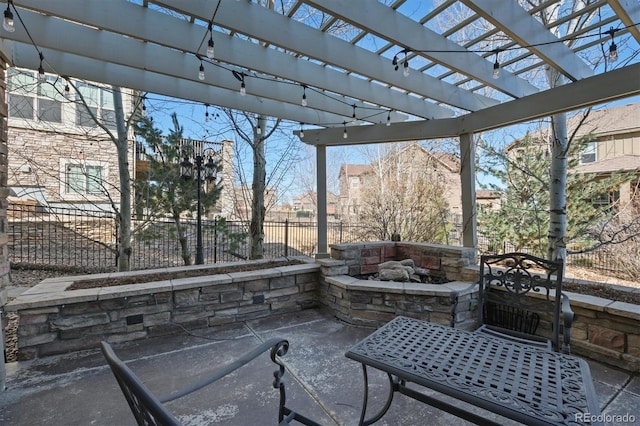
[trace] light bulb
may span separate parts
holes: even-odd
[[[609,53],[609,61],[612,62],[616,62],[618,59],[617,47],[615,43],[613,41],[610,46]]]
[[[64,95],[65,99],[70,100],[71,96],[70,86],[67,83],[64,88]],[[143,105],[143,110],[144,108],[144,103]]]
[[[13,15],[10,9],[10,4],[7,4],[7,8],[4,12],[3,27],[7,32],[14,32],[15,30]]]
[[[205,76],[204,67],[202,63],[201,63],[199,67],[199,71],[198,76],[199,80],[203,81],[204,79],[205,81]]]
[[[304,108],[305,107],[307,106],[307,102],[306,93],[303,93],[301,104]]]
[[[300,136],[300,138],[304,138],[304,131],[305,130],[301,129],[299,134]]]
[[[409,71],[408,60],[405,60],[403,67],[403,73],[404,77],[408,77],[409,75]]]
[[[211,37],[208,42],[208,46],[206,52],[206,56],[210,59],[214,59],[214,52],[215,54],[214,47],[214,42]]]
[[[493,66],[493,73],[492,75],[493,79],[498,79],[500,75],[500,65],[497,59]]]
[[[390,112],[389,112],[387,117],[386,126],[390,126],[391,124]]]
[[[256,133],[259,135],[261,135],[262,131],[259,125],[256,129]]]
[[[343,133],[343,139],[347,139],[348,137],[346,126]]]
[[[241,84],[240,92],[241,96],[245,96],[246,94],[246,87],[244,81],[242,81]]]

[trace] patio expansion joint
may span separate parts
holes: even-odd
[[[630,384],[634,377],[634,375],[629,375],[625,381],[619,388],[615,389],[615,391],[612,395],[607,401],[601,409],[602,413],[606,412],[607,408],[621,395],[625,392],[629,392],[625,390],[628,385]]]

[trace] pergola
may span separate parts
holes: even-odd
[[[326,146],[459,137],[465,246],[475,246],[475,183],[473,133],[640,94],[640,2],[636,0],[380,0],[108,0],[15,0],[9,10],[13,13],[15,32],[1,31],[2,49],[13,65],[79,79],[83,79],[285,119],[300,125],[299,139],[317,147],[319,232],[318,257],[327,255],[326,222]],[[561,75],[558,86],[550,89],[543,76],[551,68]]]

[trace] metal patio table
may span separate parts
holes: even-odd
[[[407,386],[408,381],[434,390],[508,418],[530,425],[598,424],[585,421],[600,414],[589,367],[583,359],[518,342],[400,316],[386,324],[349,350],[345,356],[362,364],[364,376],[364,400],[360,422],[361,426],[371,424],[383,417],[391,405],[394,393],[398,392],[478,424],[492,424],[485,416],[473,413],[458,404],[453,404],[425,394]],[[386,372],[390,383],[390,390],[385,406],[376,414],[365,421],[368,396],[368,381],[367,366]]]

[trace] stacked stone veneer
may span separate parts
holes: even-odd
[[[571,336],[571,347],[572,353],[585,356],[592,359],[622,368],[629,371],[640,372],[640,305],[633,304],[587,295],[568,292],[572,309],[575,314]],[[618,286],[613,286],[619,290],[640,293],[640,289]],[[586,286],[595,284],[587,281],[575,280],[580,284]]]
[[[467,278],[469,266],[475,264],[475,250],[470,248],[403,242],[374,242],[370,243],[339,244],[331,246],[331,259],[318,260],[322,267],[322,281],[320,286],[321,302],[343,320],[353,324],[380,325],[399,315],[409,316],[434,322],[470,329],[475,326],[475,308],[477,304],[477,290]],[[377,264],[391,260],[410,259],[414,260],[416,266],[429,269],[440,276],[444,275],[450,282],[443,284],[405,283],[359,279],[358,276],[377,272]]]
[[[317,305],[318,298],[319,264],[310,263],[257,270],[89,289],[64,291],[75,280],[98,280],[125,275],[121,273],[59,278],[46,280],[29,290],[7,306],[9,310],[19,312],[18,341],[18,358],[22,360],[53,354],[97,347],[100,341],[117,342],[134,340],[185,331],[182,327],[192,329],[220,325],[313,307]],[[178,271],[182,268],[131,272],[127,276]]]

